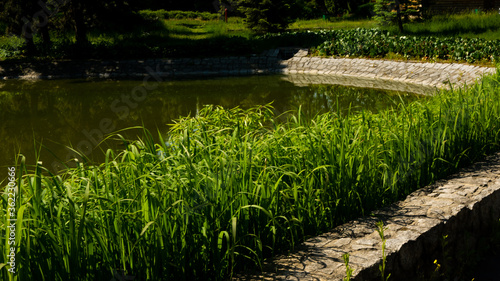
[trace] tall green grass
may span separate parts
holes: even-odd
[[[268,105],[247,110],[206,107],[195,117],[182,118],[173,126],[168,138],[156,143],[145,129],[143,139],[132,142],[122,139],[127,148],[117,151],[107,150],[104,164],[94,164],[84,161],[60,175],[53,175],[41,165],[27,167],[22,158],[18,166],[20,193],[18,210],[25,210],[18,222],[20,237],[17,257],[19,268],[18,278],[37,280],[110,280],[115,274],[135,276],[142,280],[217,280],[226,279],[249,264],[259,267],[265,258],[290,249],[308,236],[317,234],[393,201],[454,171],[458,168],[498,149],[500,126],[500,72],[469,88],[440,93],[432,99],[404,104],[379,113],[364,112],[343,116],[335,111],[306,120],[300,110],[289,116],[288,122],[277,124],[272,108]],[[7,197],[3,194],[0,212],[0,227],[5,230]],[[9,280],[8,266],[0,267],[0,275],[3,280]],[[6,257],[5,235],[1,236],[0,251]]]

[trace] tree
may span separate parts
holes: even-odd
[[[322,0],[324,6],[330,14],[335,15],[350,13],[356,10],[360,5],[368,3],[370,1],[364,0]],[[322,1],[317,0],[320,2]]]
[[[349,11],[349,1],[345,0],[324,0],[325,6],[330,14],[334,15],[343,14],[347,11]]]
[[[291,22],[291,10],[292,0],[241,0],[238,4],[239,9],[246,17],[245,22],[249,28],[258,33],[269,32],[278,32],[286,29]]]
[[[27,52],[30,54],[35,52],[36,48],[34,43],[33,36],[37,31],[37,25],[42,25],[43,22],[40,21],[40,17],[37,17],[34,22],[29,21],[25,15],[33,15],[37,14],[37,1],[33,0],[18,1],[14,0],[8,0],[4,1],[0,1],[0,19],[7,25],[6,34],[16,35],[21,37],[25,40]]]
[[[115,0],[111,1],[91,0],[0,0],[0,20],[7,25],[7,33],[22,37],[26,43],[26,50],[29,55],[36,53],[37,49],[35,45],[34,37],[39,36],[43,45],[50,46],[50,30],[55,30],[55,20],[67,31],[66,28],[74,30],[75,34],[76,44],[84,46],[88,44],[87,34],[91,28],[109,26],[126,28],[131,26],[136,18],[133,13],[139,0]]]
[[[396,17],[398,25],[399,31],[402,33],[404,31],[403,29],[401,13],[400,1],[399,0],[395,0],[396,6]]]
[[[392,23],[397,22],[400,32],[403,32],[402,17],[401,13],[400,0],[376,0],[376,3],[374,7],[375,16],[374,18],[382,25],[387,25]]]

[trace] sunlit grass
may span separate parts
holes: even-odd
[[[230,18],[227,23],[221,20],[206,21],[198,20],[191,20],[187,19],[181,20],[163,20],[162,23],[169,32],[170,37],[175,38],[191,39],[194,40],[205,39],[220,36],[238,36],[249,37],[251,33],[245,26],[241,18]]]
[[[319,19],[314,20],[298,20],[290,25],[290,29],[298,30],[317,29],[343,29],[364,28],[372,28],[376,27],[376,22],[372,20],[352,20],[334,21]]]
[[[455,36],[473,38],[481,38],[491,40],[500,39],[500,16],[497,12],[481,13],[477,14],[468,12],[468,13],[457,14],[439,15],[435,16],[429,20],[422,22],[409,23],[404,25],[405,33],[420,35],[445,36]],[[397,32],[397,27],[393,26],[388,29]]]

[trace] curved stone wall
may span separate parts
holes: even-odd
[[[397,85],[415,85],[433,88],[446,88],[452,85],[460,86],[473,83],[484,74],[493,73],[495,68],[461,64],[443,63],[402,62],[396,61],[361,59],[308,57],[308,51],[303,49],[283,48],[268,51],[259,56],[239,57],[204,58],[160,59],[113,61],[60,61],[40,63],[14,63],[6,62],[0,63],[0,79],[48,79],[71,78],[139,78],[153,75],[169,78],[220,76],[265,74],[278,73],[291,75],[296,74],[313,74],[317,78],[309,78],[310,82],[320,79],[322,83],[336,83],[351,85],[356,79],[365,87],[401,88],[401,86],[388,85],[393,82]]]

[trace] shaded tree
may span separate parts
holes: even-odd
[[[344,12],[349,10],[349,1],[347,0],[324,0],[325,6],[330,14],[336,15],[339,14],[343,14]]]
[[[242,0],[238,2],[238,9],[246,16],[245,21],[248,27],[254,31],[259,33],[266,32],[278,32],[286,29],[291,22],[291,10],[292,0]]]
[[[37,12],[37,7],[39,7],[36,0],[25,0],[23,1],[9,0],[0,1],[0,20],[4,22],[7,26],[6,30],[7,34],[16,35],[22,37],[26,42],[26,48],[28,53],[34,53],[36,49],[34,43],[33,36],[37,31],[37,25],[41,25],[42,23],[38,21],[33,22],[28,19],[29,16],[33,17]]]
[[[401,5],[401,0],[377,0],[375,5],[374,10],[376,14],[374,18],[381,24],[384,25],[390,24],[396,22],[398,26],[400,32],[404,32],[402,20]]]
[[[27,53],[32,54],[36,52],[34,37],[39,36],[43,45],[50,45],[50,31],[55,29],[54,20],[57,19],[64,30],[57,30],[62,31],[73,30],[75,34],[76,45],[86,45],[88,42],[87,36],[90,29],[94,27],[104,27],[109,26],[126,28],[134,24],[138,17],[132,13],[137,7],[139,0],[119,0],[111,1],[89,0],[4,0],[0,2],[0,20],[7,26],[6,33],[19,36],[25,39]]]
[[[337,15],[341,14],[350,13],[356,10],[360,5],[367,3],[371,1],[363,0],[319,0],[316,2],[323,2],[323,5],[330,14]]]

